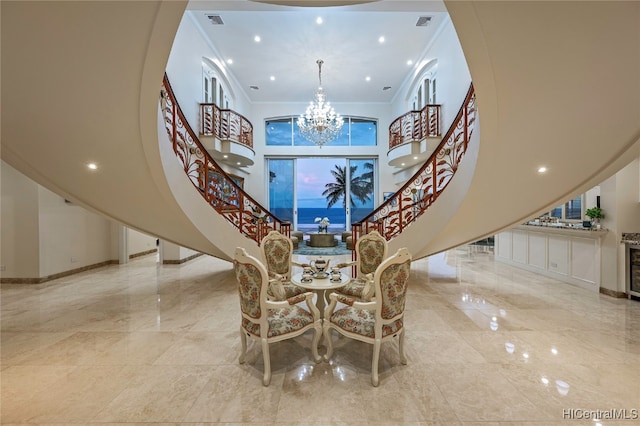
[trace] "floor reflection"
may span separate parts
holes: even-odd
[[[638,408],[640,398],[640,302],[615,299],[495,262],[491,252],[465,246],[413,262],[406,307],[406,366],[399,363],[397,341],[383,344],[380,357],[380,387],[371,387],[372,345],[333,335],[334,355],[330,362],[314,363],[310,356],[311,332],[291,340],[270,345],[273,376],[270,387],[262,387],[263,360],[259,343],[250,342],[246,364],[238,364],[240,348],[238,295],[231,264],[205,255],[181,265],[157,265],[154,255],[41,284],[40,285],[1,285],[1,423],[135,423],[334,424],[495,424],[564,425],[563,409],[597,410]],[[332,258],[332,264],[351,260],[350,255]],[[600,418],[596,424],[621,424]],[[313,259],[298,257],[299,263]],[[321,340],[320,355],[326,351]]]

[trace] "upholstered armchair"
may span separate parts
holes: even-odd
[[[313,328],[312,351],[314,362],[320,362],[321,358],[318,353],[318,344],[322,330],[320,312],[312,302],[314,292],[308,292],[291,297],[283,301],[276,301],[270,300],[267,294],[269,279],[265,266],[256,258],[250,255],[241,247],[235,249],[234,266],[240,300],[241,316],[240,334],[242,347],[239,362],[244,364],[247,348],[247,337],[260,342],[262,348],[264,367],[263,385],[268,386],[271,379],[271,369],[269,349],[269,344],[299,336],[308,330]],[[305,301],[307,309],[297,305]]]
[[[260,247],[261,249],[262,260],[266,266],[270,278],[275,280],[268,293],[272,298],[280,300],[300,294],[303,294],[306,290],[291,283],[292,265],[302,267],[310,265],[298,263],[292,260],[293,254],[293,244],[290,238],[275,230],[270,232],[262,239]]]
[[[356,242],[355,248],[356,254],[356,260],[351,262],[336,265],[341,268],[355,265],[356,269],[356,278],[352,279],[347,285],[340,289],[336,290],[339,293],[367,301],[371,299],[374,295],[373,274],[377,268],[387,256],[388,245],[386,240],[378,231],[373,231],[360,237]]]
[[[378,368],[381,344],[398,336],[399,340],[399,352],[401,363],[406,365],[407,361],[404,351],[404,314],[406,295],[411,262],[411,256],[406,248],[401,248],[392,256],[384,261],[376,270],[373,277],[376,295],[372,301],[366,302],[334,292],[329,295],[330,302],[325,311],[323,326],[323,332],[327,346],[325,360],[329,361],[333,353],[331,330],[334,329],[343,336],[365,342],[373,345],[372,370],[371,381],[374,387],[379,385]],[[347,306],[336,310],[338,301]]]

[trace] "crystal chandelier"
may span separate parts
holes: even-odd
[[[305,114],[300,115],[297,122],[301,134],[308,140],[321,147],[325,144],[337,138],[343,126],[343,119],[340,115],[335,113],[329,102],[325,102],[325,95],[322,87],[321,68],[324,60],[318,59],[317,62],[319,70],[319,86],[315,93],[315,102],[312,101],[306,110]]]

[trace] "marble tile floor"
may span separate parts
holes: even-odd
[[[273,376],[270,387],[261,386],[263,367],[259,344],[249,344],[249,362],[240,366],[239,307],[231,264],[205,255],[182,265],[160,265],[153,254],[122,265],[113,265],[38,285],[1,285],[1,424],[121,424],[125,423],[347,425],[640,425],[637,415],[640,408],[640,302],[612,298],[494,262],[492,252],[463,247],[413,262],[406,312],[408,365],[400,365],[396,341],[382,345],[379,388],[370,385],[371,346],[334,335],[335,354],[330,363],[314,364],[310,351],[311,333],[271,346]],[[611,415],[626,415],[629,419],[610,420]]]

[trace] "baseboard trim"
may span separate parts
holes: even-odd
[[[143,256],[157,252],[157,249],[151,249],[146,251],[145,251],[129,255],[129,259],[133,259],[134,258]]]
[[[45,277],[35,278],[0,278],[0,284],[39,284],[60,278],[66,277],[72,275],[105,266],[114,264],[118,264],[118,260],[110,260],[102,262],[94,264],[50,275]]]
[[[175,260],[163,260],[163,264],[181,264],[194,259],[198,257],[203,255],[203,253],[197,253],[195,254],[187,257],[183,259]]]
[[[627,294],[625,292],[621,292],[601,287],[600,286],[599,291],[600,293],[611,297],[618,298],[627,298]]]

